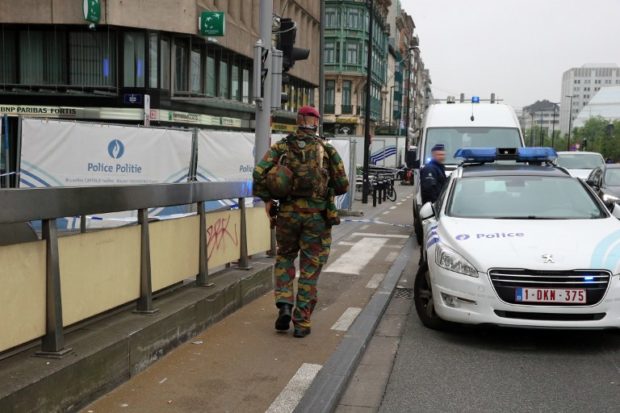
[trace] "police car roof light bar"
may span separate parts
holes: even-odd
[[[546,162],[550,163],[557,159],[557,153],[553,148],[543,147],[513,148],[477,147],[479,148],[462,148],[456,151],[454,157],[458,159],[462,159],[462,163],[481,163],[494,162],[498,160],[513,160],[517,162],[535,162],[537,163]]]

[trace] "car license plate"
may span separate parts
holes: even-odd
[[[516,302],[523,302],[546,303],[573,303],[586,304],[586,293],[585,289],[552,289],[530,288],[516,288]]]

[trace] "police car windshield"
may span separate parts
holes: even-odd
[[[600,154],[594,153],[559,153],[557,161],[558,165],[563,167],[567,169],[594,169],[600,166],[604,166],[604,160]]]
[[[520,135],[518,129],[514,128],[471,127],[470,127],[454,127],[450,128],[430,128],[427,130],[424,159],[426,164],[430,159],[430,153],[433,146],[437,144],[444,144],[446,149],[446,157],[445,164],[457,164],[458,162],[453,156],[456,151],[461,148],[474,147],[492,147],[513,148],[522,146]]]
[[[606,213],[586,190],[578,180],[565,177],[551,177],[519,175],[515,176],[481,177],[465,177],[457,180],[449,204],[447,215],[455,217],[472,218],[517,219],[594,219],[607,217]]]

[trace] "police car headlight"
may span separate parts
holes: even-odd
[[[436,253],[436,264],[445,269],[461,274],[473,277],[478,277],[478,272],[475,267],[457,253],[444,246],[437,244]]]
[[[602,198],[604,202],[616,202],[620,201],[620,198],[617,197],[609,194],[603,194],[603,196]]]

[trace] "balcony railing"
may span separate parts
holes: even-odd
[[[351,105],[343,105],[345,104],[341,105],[341,113],[344,114],[353,114],[353,106]]]
[[[325,114],[334,114],[335,112],[335,104],[325,104],[324,106],[324,110]]]

